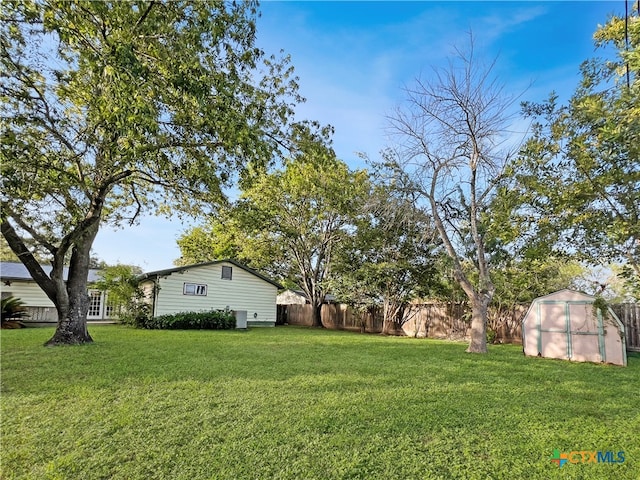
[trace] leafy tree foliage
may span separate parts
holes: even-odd
[[[215,215],[210,215],[203,225],[195,226],[184,233],[176,240],[182,256],[173,263],[180,266],[205,262],[220,259],[232,258],[247,264],[252,263],[255,267],[257,262],[242,257],[242,231],[233,217],[233,208],[219,208]]]
[[[570,259],[559,257],[550,256],[542,259],[532,258],[521,259],[511,258],[503,264],[496,265],[493,276],[496,287],[496,291],[493,302],[499,307],[511,308],[518,304],[528,303],[540,296],[566,288],[576,288],[578,282],[586,272],[585,267],[579,263]]]
[[[342,300],[361,310],[365,310],[383,304],[383,333],[393,333],[410,319],[410,301],[435,294],[440,286],[440,277],[435,267],[439,241],[430,217],[415,206],[412,198],[394,188],[393,184],[388,182],[383,168],[374,170],[371,174],[372,189],[355,222],[355,228],[347,238],[340,243],[334,274],[329,282],[329,288]]]
[[[144,293],[139,287],[139,282],[138,277],[142,272],[140,268],[136,266],[117,264],[119,265],[104,265],[98,274],[101,279],[91,285],[91,287],[107,292],[107,300],[108,304],[113,310],[114,315],[123,323],[127,324],[136,325],[150,315],[150,305],[145,297]]]
[[[245,182],[240,197],[229,214],[211,221],[206,232],[208,238],[204,238],[202,229],[191,230],[178,241],[184,258],[202,261],[214,258],[219,254],[231,255],[257,269],[265,271],[289,285],[298,285],[306,294],[315,310],[314,324],[321,327],[320,308],[326,293],[325,283],[332,271],[337,246],[347,237],[368,189],[368,177],[365,171],[351,171],[345,163],[336,158],[330,143],[331,129],[327,127],[318,131],[308,125],[298,125],[291,141],[293,155],[284,160],[282,168],[271,171],[255,171],[250,181]]]
[[[627,19],[614,16],[594,34],[597,47],[612,43],[618,51],[614,60],[597,58],[584,62],[581,67],[582,81],[567,105],[558,105],[555,93],[543,104],[524,103],[524,112],[536,119],[532,135],[512,169],[513,181],[509,189],[517,209],[513,217],[515,225],[526,225],[530,237],[543,238],[558,251],[576,255],[581,259],[597,265],[619,262],[624,264],[622,272],[630,283],[640,287],[640,20],[637,13]]]
[[[490,213],[483,218],[488,250],[491,255],[493,270],[493,279],[496,290],[493,302],[499,309],[511,309],[516,305],[530,302],[537,297],[565,288],[580,288],[578,283],[588,270],[574,255],[562,254],[556,251],[554,245],[559,239],[559,231],[543,217],[526,219],[520,216],[519,189],[513,186],[514,175],[505,175],[501,180],[501,184],[491,202]]]
[[[255,46],[257,5],[253,2],[175,1],[92,2],[19,0],[3,2],[3,21],[0,28],[2,144],[2,235],[58,310],[58,329],[49,344],[91,342],[86,326],[87,301],[86,286],[91,247],[101,223],[122,224],[133,221],[145,210],[168,213],[196,210],[204,199],[211,205],[222,197],[222,188],[250,165],[259,166],[271,160],[281,141],[294,103],[299,100],[289,61],[267,56]],[[34,254],[45,250],[54,269],[49,276],[41,269]],[[69,264],[69,277],[63,281],[63,264]]]

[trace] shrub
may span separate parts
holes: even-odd
[[[142,318],[137,322],[137,326],[141,328],[152,329],[233,329],[237,326],[235,318],[230,312],[224,311],[209,311],[207,312],[184,312],[168,315],[163,315],[151,318]]]
[[[118,317],[121,323],[127,325],[131,325],[138,328],[146,328],[145,323],[151,320],[151,305],[143,302],[133,302],[125,308],[121,308],[118,313]]]
[[[93,288],[108,292],[108,304],[112,309],[112,316],[116,317],[122,324],[138,326],[143,326],[144,323],[151,314],[151,307],[146,298],[144,291],[140,288],[139,283],[138,274],[141,273],[139,268],[134,266],[118,264],[120,265],[106,266],[98,273],[100,280],[92,284]]]
[[[494,330],[488,327],[487,326],[486,333],[487,344],[491,344],[495,343],[497,332]]]
[[[23,326],[20,320],[29,316],[27,309],[23,302],[18,298],[11,296],[1,299],[1,320],[2,328],[19,328]]]

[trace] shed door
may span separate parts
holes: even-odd
[[[542,356],[550,358],[567,359],[578,361],[600,362],[604,360],[604,337],[602,327],[602,320],[593,313],[593,302],[585,302],[550,301],[540,302],[538,314],[540,322],[539,339],[539,350]]]
[[[603,361],[602,350],[603,346],[602,327],[602,323],[594,313],[592,303],[586,304],[568,304],[569,317],[571,354],[570,359],[577,361],[582,361],[599,362]]]
[[[565,302],[551,301],[541,301],[538,305],[539,332],[538,337],[538,350],[542,356],[548,358],[569,359],[567,315]]]

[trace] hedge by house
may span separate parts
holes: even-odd
[[[163,315],[151,318],[144,318],[139,321],[137,325],[139,328],[152,329],[234,329],[236,326],[236,319],[230,312],[222,311],[209,311],[207,312],[182,312],[174,314]]]

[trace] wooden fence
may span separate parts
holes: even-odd
[[[394,332],[398,335],[422,338],[434,338],[458,340],[468,340],[470,309],[464,304],[435,304],[413,305],[407,313],[408,321]],[[321,311],[321,317],[324,328],[355,331],[366,333],[381,333],[383,328],[383,318],[381,309],[375,308],[361,313],[344,304],[323,304]],[[488,327],[495,332],[495,341],[502,343],[521,343],[520,320],[527,307],[519,306],[512,310],[490,310]],[[280,323],[287,323],[291,325],[311,326],[313,322],[313,311],[311,305],[287,305],[286,309],[279,307]]]
[[[625,326],[626,340],[626,346],[628,351],[640,352],[640,304],[626,303],[624,304],[620,304],[612,305],[612,309],[624,325]]]
[[[469,331],[470,309],[464,304],[433,303],[412,306],[408,313],[409,320],[394,334],[421,338],[433,338],[457,340],[469,340]],[[381,309],[372,309],[366,312],[359,312],[344,304],[323,304],[321,311],[322,324],[325,328],[373,333],[382,333],[383,321]],[[495,343],[522,343],[521,321],[528,308],[525,303],[508,309],[489,308],[488,316],[488,330],[493,333]],[[640,304],[618,304],[611,307],[625,326],[627,351],[640,351]],[[313,313],[311,305],[288,305],[279,307],[279,323],[295,325],[309,326],[313,325]]]

